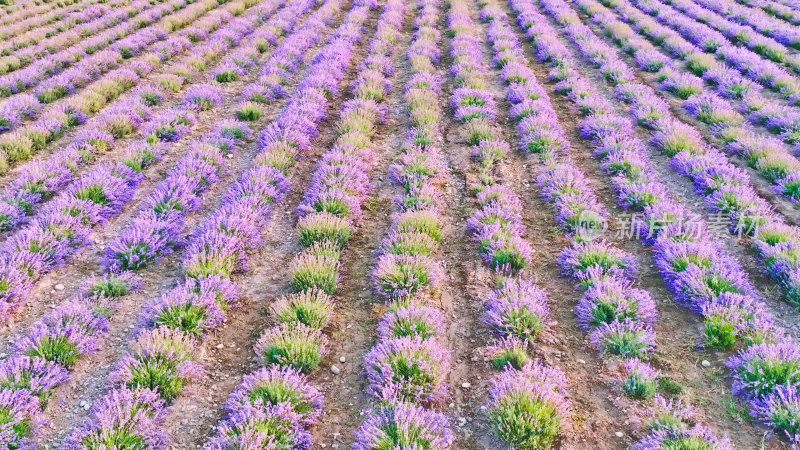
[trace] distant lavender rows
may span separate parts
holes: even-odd
[[[0,250],[3,260],[0,277],[4,281],[2,292],[2,314],[7,318],[28,294],[43,275],[72,257],[78,249],[87,244],[91,230],[122,211],[122,207],[132,199],[136,188],[142,179],[141,171],[161,157],[165,150],[161,144],[176,141],[186,134],[195,120],[195,114],[185,108],[175,108],[161,113],[148,122],[142,139],[128,145],[120,162],[100,164],[88,172],[76,177],[71,174],[80,159],[88,156],[82,146],[92,146],[104,151],[114,139],[111,135],[100,130],[86,130],[78,135],[84,142],[57,154],[51,166],[42,165],[41,170],[32,173],[54,184],[51,196],[60,191],[31,222],[8,238]],[[262,10],[256,10],[252,15],[253,23],[233,21],[229,29],[221,29],[219,38],[209,42],[204,53],[211,60],[220,56],[254,30],[254,25],[273,12],[282,2],[274,2]],[[245,53],[234,53],[230,59],[245,66],[252,65],[252,58]],[[42,200],[34,196],[48,191],[41,184],[30,198]],[[24,217],[24,209],[10,211],[17,214],[17,218]],[[185,96],[192,102],[194,93],[190,88]],[[135,113],[139,104],[135,101],[130,107]],[[30,188],[33,180],[28,179],[23,186]],[[225,146],[225,139],[220,139],[219,147]],[[231,42],[230,36],[239,36]]]
[[[706,427],[700,424],[693,425],[693,409],[655,395],[659,373],[647,363],[656,346],[655,326],[657,318],[656,305],[647,291],[633,287],[636,257],[601,239],[609,213],[598,200],[582,172],[569,162],[570,145],[547,95],[530,69],[515,34],[510,28],[506,14],[496,2],[489,2],[481,11],[481,18],[489,22],[489,37],[494,49],[494,59],[507,86],[507,100],[511,103],[510,116],[517,124],[517,132],[522,137],[518,145],[523,151],[540,155],[543,168],[537,178],[543,199],[553,206],[558,224],[573,240],[561,253],[558,261],[566,275],[585,291],[574,308],[581,329],[590,333],[590,340],[603,354],[624,359],[624,376],[621,382],[623,392],[636,399],[653,399],[654,404],[646,421],[651,432],[636,447],[665,445],[691,435],[718,448],[731,448],[726,438],[719,439]],[[536,323],[541,329],[546,323],[546,304],[532,288],[512,284],[511,289],[500,290],[489,305],[495,309],[489,323],[497,330],[505,332],[518,339],[523,324]],[[501,354],[510,360],[510,364],[519,364],[520,344],[507,339]],[[672,422],[681,424],[677,430],[669,430]],[[521,292],[529,292],[524,298]]]
[[[640,69],[650,72],[656,72],[662,88],[685,100],[683,104],[686,111],[708,125],[711,132],[722,138],[728,151],[741,155],[763,178],[772,183],[775,191],[796,203],[800,195],[795,192],[800,165],[779,140],[761,137],[741,125],[744,116],[751,122],[779,135],[780,140],[793,147],[793,153],[797,154],[800,131],[800,114],[797,109],[783,106],[759,94],[760,87],[737,75],[734,69],[724,67],[671,29],[661,25],[624,1],[619,1],[614,9],[622,20],[631,25],[635,31],[663,48],[670,56],[664,56],[643,41],[634,37],[631,30],[615,21],[613,16],[587,2],[579,3],[582,9],[588,9],[595,22],[606,28],[614,26],[614,39],[622,45],[626,52],[631,53]],[[680,73],[680,68],[670,66],[669,57],[684,60],[684,67],[695,74]],[[705,92],[703,80],[718,92],[719,96]],[[653,111],[651,115],[657,115],[661,111]]]
[[[49,25],[44,25],[30,31],[21,36],[8,39],[0,50],[0,74],[6,74],[27,66],[42,58],[55,56],[57,52],[76,43],[80,40],[90,38],[106,29],[110,28],[135,17],[142,12],[150,9],[156,5],[139,0],[114,1],[114,8],[101,2],[94,3],[88,6],[80,7],[67,14],[62,14],[58,21]],[[82,49],[92,51],[94,47],[84,45]],[[139,24],[148,15],[138,18]]]
[[[613,37],[614,41],[629,53],[633,54],[638,67],[644,71],[655,72],[661,91],[670,92],[683,101],[682,105],[685,111],[707,126],[709,131],[723,140],[725,149],[730,153],[742,156],[748,165],[754,168],[760,176],[773,185],[773,190],[794,203],[800,202],[800,163],[779,140],[768,137],[743,124],[745,119],[737,110],[747,113],[750,121],[760,124],[775,132],[781,132],[781,138],[786,142],[796,144],[794,135],[800,130],[800,112],[781,107],[752,91],[756,86],[737,75],[731,69],[706,67],[702,77],[713,82],[722,96],[707,91],[702,78],[683,72],[644,40],[635,38],[631,29],[613,17],[603,6],[592,0],[575,0],[576,4],[583,10],[588,11],[593,21]],[[638,123],[650,127],[661,118],[668,116],[669,105],[663,101],[654,99],[646,105],[632,107]],[[725,97],[741,100],[736,110]]]
[[[367,7],[357,6],[347,14],[343,24],[315,58],[309,71],[279,118],[262,131],[259,141],[260,153],[256,160],[257,166],[248,170],[229,189],[221,206],[208,217],[190,240],[184,259],[185,283],[160,299],[157,305],[164,305],[151,311],[153,319],[140,334],[139,342],[167,330],[185,339],[200,339],[209,331],[221,323],[212,320],[187,330],[185,320],[169,321],[177,315],[187,319],[197,314],[220,317],[217,313],[230,304],[227,294],[237,287],[229,278],[232,273],[246,268],[246,254],[261,245],[259,230],[267,226],[272,209],[289,187],[283,171],[289,168],[275,163],[290,148],[300,151],[308,146],[316,134],[314,126],[323,116],[328,102],[324,93],[331,80],[342,80],[354,46],[365,30],[361,27],[369,15]],[[292,413],[292,403],[266,404],[241,392],[227,404],[232,410],[229,419],[218,428],[218,434],[207,444],[208,448],[239,448],[251,445],[260,448],[272,439],[294,448],[304,448],[310,444],[310,437],[302,433],[297,413]],[[101,400],[92,414],[94,418],[74,432],[65,444],[89,442],[110,431],[124,430],[157,446],[164,445],[165,438],[158,418],[166,414],[161,402],[168,405],[187,383],[196,379],[201,367],[192,361],[198,354],[187,350],[182,358],[173,358],[173,365],[184,361],[196,370],[168,374],[163,381],[155,385],[135,376],[116,380],[117,389],[109,395],[123,396],[132,393],[157,392],[161,399],[143,406],[152,411],[153,418],[145,418],[134,423],[127,421],[128,417],[119,417],[111,424],[105,419],[110,412]],[[331,21],[341,7],[337,1],[326,2],[298,33],[306,34],[305,45],[309,49],[325,28],[324,22]],[[264,371],[256,382],[274,381],[280,387],[302,389],[300,375],[292,370]],[[291,46],[276,52],[278,59],[267,64],[273,70],[286,71],[286,57],[299,62],[305,50],[297,54]],[[185,294],[185,286],[200,286],[210,282],[208,302]],[[186,311],[182,306],[188,303],[194,307],[194,313]],[[122,408],[135,408],[139,403],[135,401]],[[165,348],[161,355],[176,355]],[[312,407],[321,399],[316,398],[306,407]],[[171,296],[177,299],[167,304],[163,302]],[[139,355],[138,344],[131,352]],[[174,336],[169,342],[178,343]]]
[[[158,422],[141,423],[136,421],[163,418],[163,412],[142,416],[133,412],[145,408],[158,408],[175,397],[187,380],[192,379],[201,373],[201,368],[186,357],[195,354],[199,344],[194,337],[202,337],[206,331],[222,323],[225,309],[234,305],[236,298],[235,284],[217,274],[199,274],[150,304],[142,312],[141,322],[142,330],[129,356],[119,361],[111,377],[114,384],[124,388],[114,391],[97,405],[96,417],[108,412],[110,422],[88,422],[73,432],[64,444],[64,448],[83,448],[101,443],[124,446],[129,442],[145,442],[158,447],[162,434],[157,430]],[[113,298],[125,295],[139,285],[133,272],[116,272],[111,270],[106,277],[88,282],[87,292],[76,300],[63,304],[34,326],[30,336],[18,342],[17,347],[29,358],[10,363],[6,369],[9,377],[18,376],[27,366],[70,367],[80,356],[93,353],[98,347],[100,337],[107,329],[107,316],[113,308]],[[193,144],[190,151],[146,200],[155,215],[168,215],[175,220],[193,208],[225,167],[223,152],[235,151],[235,147],[247,134],[247,125],[224,120],[216,129]],[[203,242],[215,236],[236,236],[224,234],[222,230],[234,231],[233,225],[245,223],[254,228],[261,209],[252,211],[256,216],[243,221],[222,212],[216,221],[211,218],[198,230],[194,247],[190,244],[186,264],[191,267],[191,258],[204,254]],[[314,2],[296,2],[275,17],[287,30]],[[231,188],[229,196],[236,196],[244,204],[268,206],[272,201],[265,196],[269,191],[254,192],[250,197],[254,202],[248,202],[237,187],[249,183],[246,177]],[[319,19],[334,15],[339,6],[330,1],[312,21],[311,28],[324,26]],[[266,188],[281,178],[270,178],[269,171],[254,169],[244,175],[261,174]],[[66,370],[60,370],[61,378],[40,390],[45,396],[54,385],[65,381]],[[119,417],[102,408],[120,408],[119,400],[128,400],[121,405],[133,408],[127,412],[116,409]],[[33,426],[39,415],[28,416],[18,416]],[[24,435],[9,436],[9,442],[26,442]],[[66,342],[56,351],[48,351],[53,341]],[[65,322],[75,322],[79,327],[62,328]],[[250,52],[258,52],[258,45],[250,43]],[[141,385],[141,389],[130,390],[123,387],[132,383],[131,388]],[[160,379],[163,383],[153,387],[153,379]],[[163,206],[173,207],[172,211],[164,210]],[[43,372],[42,377],[54,378]],[[229,199],[226,204],[237,204]]]
[[[71,0],[68,1],[43,3],[38,5],[27,3],[34,3],[27,1],[20,1],[15,3],[16,10],[9,10],[12,8],[4,8],[0,9],[0,24],[4,28],[0,32],[0,36],[4,39],[8,39],[23,33],[30,32],[41,26],[44,26],[57,20],[69,11],[73,11],[82,9],[88,5],[96,2],[93,0],[85,0],[81,1]]]
[[[653,144],[672,159],[671,166],[681,174],[690,177],[695,183],[697,192],[705,197],[706,208],[711,212],[721,214],[729,219],[731,232],[751,236],[765,269],[774,279],[791,302],[796,302],[797,284],[794,280],[797,269],[796,263],[790,255],[800,242],[792,236],[797,235],[797,227],[786,225],[782,216],[774,212],[771,206],[757,194],[749,182],[748,174],[730,163],[724,154],[708,146],[696,130],[673,117],[663,101],[648,87],[636,82],[633,73],[626,63],[617,57],[614,50],[595,37],[589,28],[582,25],[579,20],[564,26],[574,41],[582,40],[577,36],[592,36],[591,42],[582,49],[588,61],[596,67],[607,81],[615,86],[616,97],[631,106],[630,114],[637,124],[650,132]],[[739,140],[734,133],[733,145],[746,157],[753,151],[755,161],[763,152],[760,146],[769,144],[768,140],[745,136]],[[784,159],[778,155],[766,156],[759,165],[767,170],[767,165],[772,163],[778,173]],[[704,98],[697,96],[688,107],[702,112]],[[584,108],[589,114],[604,106],[598,103]],[[784,236],[779,242],[773,242],[771,235],[777,232]],[[793,182],[790,176],[784,182],[785,186]]]
[[[7,171],[9,163],[27,160],[32,154],[40,151],[64,132],[79,125],[88,117],[97,113],[109,103],[136,85],[142,76],[149,74],[159,65],[191,48],[195,43],[206,39],[224,23],[233,19],[233,15],[226,11],[214,11],[206,17],[202,17],[217,4],[209,0],[180,15],[170,16],[177,23],[166,27],[183,28],[197,20],[197,24],[168,39],[166,33],[160,32],[158,39],[165,42],[153,46],[147,54],[119,68],[126,57],[137,55],[156,41],[138,34],[116,43],[113,50],[105,51],[106,62],[99,65],[92,62],[92,58],[84,59],[76,66],[44,82],[53,86],[33,95],[24,93],[11,97],[0,106],[0,132],[15,130],[0,137],[0,149],[2,153],[1,170]],[[44,108],[45,104],[70,96],[80,87],[88,87],[75,97],[51,107]],[[255,3],[247,0],[228,9],[239,12]],[[39,119],[33,124],[22,126],[25,119]],[[169,84],[170,80],[159,79],[163,83]],[[79,67],[85,63],[93,67]]]
[[[614,114],[613,109],[577,72],[569,52],[558,39],[556,33],[529,0],[511,1],[519,23],[533,43],[538,58],[552,66],[551,79],[558,80],[554,90],[573,101],[586,117],[580,125],[583,137],[593,143],[596,157],[602,160],[604,169],[611,177],[620,205],[643,214],[637,229],[644,242],[653,246],[657,266],[679,302],[702,316],[705,322],[703,345],[713,348],[730,349],[742,348],[728,362],[736,393],[752,401],[752,414],[796,442],[793,416],[797,413],[795,367],[800,366],[798,347],[773,323],[746,274],[732,257],[721,250],[709,233],[703,220],[691,214],[681,205],[671,200],[665,187],[649,168],[642,143],[633,137],[630,121]],[[557,17],[567,33],[587,60],[592,56],[616,65],[621,63],[606,46],[584,26],[566,4],[559,0],[541,0],[542,5],[547,13]],[[672,121],[651,142],[662,149],[665,144],[683,142],[686,135],[678,122]],[[654,430],[651,436],[661,444],[665,438],[674,440],[690,429],[691,422],[682,421],[677,435],[674,430]],[[760,238],[779,245],[787,230],[778,225],[761,229]],[[647,96],[649,87],[628,81],[617,88],[618,94],[625,92]],[[646,440],[642,448],[652,448],[653,443]]]
[[[19,173],[0,194],[0,231],[7,233],[21,227],[37,214],[41,206],[79,177],[81,170],[92,166],[97,155],[113,147],[115,140],[131,135],[146,128],[154,120],[152,108],[162,105],[168,94],[178,92],[186,87],[191,79],[196,79],[201,69],[212,63],[237,40],[231,40],[231,31],[249,33],[253,31],[252,24],[260,20],[262,15],[272,13],[268,10],[256,9],[254,13],[235,19],[224,11],[216,14],[218,21],[209,16],[206,26],[211,34],[205,34],[184,59],[187,65],[178,64],[169,68],[166,73],[155,75],[153,66],[147,68],[156,83],[136,84],[137,77],[130,77],[126,83],[118,83],[113,73],[108,74],[109,81],[117,87],[118,92],[136,87],[131,95],[114,103],[77,133],[70,143],[44,160],[31,162],[19,168]],[[43,126],[52,122],[51,131],[56,135],[61,133],[63,128],[74,128],[87,122],[87,115],[82,109],[63,106],[49,116],[39,120],[32,128]],[[274,37],[274,31],[268,30],[259,36],[266,42]],[[173,56],[177,56],[185,51],[180,47]],[[229,20],[229,25],[219,30]]]

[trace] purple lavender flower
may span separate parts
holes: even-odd
[[[320,362],[327,343],[327,338],[322,334],[321,330],[298,323],[284,323],[266,330],[260,337],[255,346],[255,352],[262,360],[265,365],[273,365],[288,366],[306,372],[313,370]]]
[[[378,326],[378,335],[380,340],[384,341],[395,338],[408,337],[418,337],[422,339],[436,338],[444,336],[445,330],[444,318],[441,312],[437,309],[413,303],[409,305],[393,305],[390,309],[383,317]]]
[[[800,441],[800,430],[798,427],[800,416],[800,400],[796,386],[775,386],[774,390],[753,404],[751,408],[751,414],[756,418],[777,431],[783,432],[783,434],[790,442],[795,447]]]
[[[635,444],[632,448],[636,450],[656,450],[665,448],[676,447],[687,445],[694,445],[716,450],[733,450],[734,448],[732,444],[727,437],[718,438],[709,428],[698,424],[691,427],[682,425],[671,428],[660,429],[653,431]]]
[[[627,319],[623,321],[613,322],[609,324],[603,324],[597,327],[590,335],[590,341],[602,351],[627,358],[646,358],[655,350],[655,333],[648,327],[642,323]]]
[[[184,99],[184,103],[197,110],[204,111],[211,109],[221,104],[223,99],[223,93],[222,89],[215,85],[207,83],[192,86],[187,90]]]
[[[188,286],[179,286],[146,305],[140,319],[143,326],[150,328],[165,326],[180,330],[199,337],[224,322],[225,318],[223,307],[217,299],[217,295],[213,292],[208,291],[202,292],[195,292]]]
[[[519,370],[508,368],[492,380],[488,403],[488,412],[489,420],[496,434],[505,442],[516,448],[550,448],[561,432],[562,424],[568,413],[569,403],[565,397],[566,377],[559,369],[546,367],[537,362],[532,362]]]
[[[69,378],[68,370],[56,362],[50,362],[38,357],[32,357],[20,355],[7,358],[0,363],[0,388],[14,390],[25,390],[43,400],[48,398],[52,389],[61,384],[68,382]]]
[[[637,359],[626,359],[624,366],[625,376],[622,386],[623,390],[629,395],[638,399],[648,399],[654,396],[656,389],[657,379],[661,374],[648,364]]]
[[[766,343],[754,345],[740,351],[729,359],[726,365],[732,372],[734,381],[733,388],[736,393],[751,398],[761,398],[774,390],[776,386],[785,386],[795,388],[800,384],[800,347],[788,338],[776,343]]]
[[[285,402],[258,408],[247,408],[234,411],[217,429],[217,434],[203,447],[207,450],[262,449],[277,449],[282,448],[294,450],[301,450],[309,448],[312,443],[311,433],[303,428],[301,416],[294,411],[291,404]]]
[[[438,340],[409,337],[395,338],[380,342],[364,356],[364,367],[369,384],[367,389],[370,394],[383,401],[404,401],[434,403],[442,401],[448,396],[447,385],[444,377],[449,371],[451,353]]]
[[[596,266],[602,273],[607,273],[625,279],[634,279],[636,271],[635,257],[631,254],[621,250],[604,241],[594,241],[590,242],[574,242],[571,246],[564,249],[559,256],[559,264],[566,275],[579,279],[586,280],[589,269]]]
[[[126,447],[138,445],[144,445],[150,448],[159,448],[168,446],[167,436],[161,432],[161,427],[166,415],[163,401],[155,391],[148,389],[129,390],[125,387],[111,391],[95,404],[88,418],[67,436],[62,447],[66,450],[78,450],[96,447]]]
[[[355,433],[355,442],[352,450],[369,450],[377,448],[415,448],[422,446],[443,450],[449,449],[455,440],[450,428],[450,423],[445,415],[408,403],[399,402],[389,404],[369,413],[365,421]]]
[[[602,279],[595,282],[587,290],[581,298],[575,308],[579,325],[586,331],[607,324],[628,319],[642,323],[649,327],[655,325],[657,314],[655,304],[647,291],[633,288],[630,282],[614,277],[606,279]]]
[[[230,412],[251,408],[262,409],[281,404],[288,404],[301,419],[304,426],[310,426],[316,423],[323,414],[323,394],[309,383],[305,375],[290,367],[274,367],[262,368],[245,376],[243,380],[230,395],[226,404],[226,409]]]
[[[118,362],[114,370],[110,375],[111,381],[132,389],[144,388],[156,390],[167,403],[171,403],[187,384],[200,378],[204,372],[201,365],[191,360],[197,352],[197,342],[189,335],[181,331],[164,327],[142,332],[138,337],[131,351]]]
[[[546,293],[535,285],[531,279],[512,277],[506,280],[502,287],[492,292],[491,296],[486,301],[486,315],[483,321],[501,336],[508,337],[512,336],[522,339],[533,340],[547,325],[547,316],[549,312]]]
[[[444,275],[442,268],[434,261],[427,257],[386,254],[381,256],[372,274],[373,282],[377,292],[380,296],[388,300],[398,299],[425,294],[435,291],[439,288]]]
[[[2,415],[0,421],[0,445],[9,449],[31,450],[37,447],[32,439],[33,435],[42,423],[41,412],[39,405],[39,399],[25,389],[13,390],[3,388],[0,392],[0,411]]]

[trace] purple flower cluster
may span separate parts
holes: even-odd
[[[559,436],[563,419],[569,415],[569,402],[566,397],[567,378],[560,369],[547,367],[536,362],[532,362],[517,370],[509,367],[492,380],[487,405],[489,420],[499,437],[515,448],[550,448]]]

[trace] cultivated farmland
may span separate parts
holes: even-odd
[[[780,0],[0,0],[0,449],[284,449],[427,450],[452,449],[800,449],[800,3]]]

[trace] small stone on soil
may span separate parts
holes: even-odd
[[[705,360],[702,360],[701,365],[704,367],[709,367],[711,365],[709,361]]]
[[[335,365],[332,365],[330,369],[333,374],[338,374],[340,373],[340,369]]]
[[[615,436],[619,438],[621,438],[625,435],[621,432],[617,431],[616,433],[615,431]]]
[[[461,387],[467,389],[471,387],[471,384],[469,382],[465,382],[461,384]]]
[[[59,283],[60,284],[56,284],[55,289],[58,290],[64,290],[65,288],[65,286],[64,285]]]
[[[217,349],[221,349],[224,348],[224,344],[221,343],[216,346]]]
[[[346,362],[346,358],[343,356],[339,358],[340,363],[342,363]]]
[[[456,420],[458,420],[458,426],[462,427],[466,425],[467,421],[467,419],[463,417],[460,417]]]

